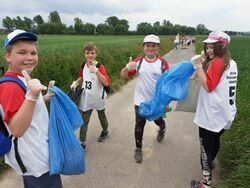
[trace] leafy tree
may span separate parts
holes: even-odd
[[[2,24],[4,28],[5,27],[6,28],[8,32],[10,32],[14,30],[14,23],[12,19],[10,17],[6,16],[7,17],[3,18]]]
[[[174,26],[171,22],[164,19],[163,22],[163,26],[168,26],[173,27]]]
[[[110,16],[112,17],[108,17],[105,22],[106,23],[114,28],[116,28],[114,27],[120,24],[120,20],[115,16]]]
[[[125,25],[119,24],[120,25],[116,25],[116,27],[114,29],[114,34],[117,35],[122,35],[127,34],[128,30],[128,29]]]
[[[158,35],[162,34],[162,30],[163,30],[161,26],[159,21],[158,21],[154,23],[153,26],[153,33]]]
[[[108,35],[109,35],[113,34],[113,27],[111,25],[105,24],[98,24],[96,28],[96,30],[97,34]]]
[[[127,20],[123,19],[120,20],[120,25],[124,25],[127,29],[127,32],[129,27],[129,22]]]
[[[26,17],[24,17],[23,24],[24,22],[25,30],[28,31],[32,31],[33,26],[33,22],[30,18]]]
[[[20,29],[25,30],[25,24],[23,20],[18,16],[17,17],[13,19],[14,24],[16,29]]]
[[[165,35],[170,35],[174,33],[174,27],[170,27],[170,26],[165,25],[163,26],[162,27],[162,34]]]
[[[137,33],[143,35],[145,35],[153,33],[153,28],[151,24],[147,22],[143,22],[137,25]]]
[[[44,24],[45,23],[41,15],[36,15],[33,19],[34,23],[36,23],[38,25]]]
[[[38,32],[42,34],[62,34],[66,32],[67,28],[65,24],[55,23],[45,23],[41,25],[38,28]]]
[[[75,17],[74,20],[75,24],[74,25],[75,32],[78,34],[83,34],[84,33],[84,29],[83,26],[84,28],[82,20],[78,17]]]
[[[83,25],[84,34],[90,35],[95,34],[95,29],[96,29],[95,25],[90,23],[87,23]]]
[[[203,34],[204,35],[209,33],[209,31],[205,26],[204,24],[199,24],[196,26],[196,30],[197,34],[201,34],[202,35]]]
[[[54,12],[50,12],[50,14],[48,18],[49,18],[49,22],[51,23],[55,23],[62,24],[61,19],[58,12],[56,11],[52,11]]]

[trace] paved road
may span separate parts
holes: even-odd
[[[118,92],[112,95],[107,99],[106,110],[110,126],[110,134],[107,140],[102,143],[96,142],[101,131],[96,112],[94,112],[90,121],[87,139],[86,162],[86,173],[78,176],[62,176],[63,184],[65,188],[141,188],[189,188],[190,180],[194,178],[199,180],[200,174],[198,129],[193,123],[194,114],[182,112],[170,112],[167,116],[166,123],[167,127],[166,136],[162,143],[156,142],[157,126],[149,121],[145,127],[143,146],[143,153],[144,159],[141,164],[136,163],[133,158],[134,145],[134,120],[133,97],[136,78],[127,84]],[[183,60],[188,59],[194,55],[194,46],[187,49],[173,50],[164,57],[173,65]],[[0,188],[15,188],[22,187],[22,179],[11,170],[1,179],[0,184]]]

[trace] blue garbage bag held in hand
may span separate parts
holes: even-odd
[[[59,88],[54,86],[49,89],[56,95],[51,97],[50,102],[50,109],[49,132],[49,137],[50,175],[54,174],[75,175],[81,174],[85,172],[84,152],[77,137],[75,136],[74,129],[78,127],[83,124],[83,121],[77,107],[76,106],[67,95],[62,92]]]
[[[56,97],[60,105],[61,107],[62,105],[63,110],[67,115],[67,117],[74,131],[82,126],[83,124],[84,123],[77,106],[75,104],[65,93],[58,88],[56,87],[51,87],[50,91],[51,90],[54,93],[56,93]]]
[[[161,76],[157,82],[155,92],[153,97],[150,101],[146,101],[140,104],[139,109],[139,115],[146,118],[151,121],[155,120],[162,116],[166,112],[166,108],[169,103],[174,100],[181,100],[185,99],[188,93],[188,82],[189,78],[194,72],[193,64],[190,60],[186,60],[179,63],[172,68],[167,71],[164,72]]]

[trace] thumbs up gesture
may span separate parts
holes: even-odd
[[[42,85],[38,79],[31,79],[29,75],[26,70],[22,70],[22,73],[26,80],[27,84],[27,92],[25,97],[28,101],[29,100],[36,102],[37,101],[42,90],[46,90],[47,88],[46,86]]]
[[[135,70],[137,65],[137,62],[132,61],[132,57],[130,57],[129,62],[126,66],[126,68],[129,70],[127,71]]]

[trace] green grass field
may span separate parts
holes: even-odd
[[[41,35],[38,42],[39,48],[39,65],[32,75],[32,76],[40,79],[42,83],[47,84],[52,79],[56,80],[56,85],[65,91],[68,90],[70,85],[77,77],[79,66],[84,60],[82,50],[85,42],[91,41],[97,44],[99,53],[97,60],[105,65],[105,67],[111,79],[111,88],[113,92],[126,82],[122,79],[119,78],[120,71],[128,61],[130,56],[135,57],[141,54],[142,50],[142,41],[144,36],[88,36],[56,35]],[[166,53],[174,46],[173,41],[174,36],[161,36],[160,54],[164,55]],[[2,55],[0,57],[0,66],[7,66]],[[3,48],[1,44],[0,50],[3,51]],[[1,36],[2,40],[5,36]]]

